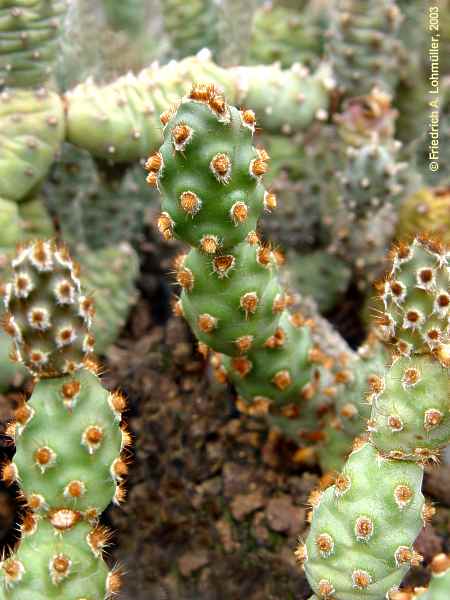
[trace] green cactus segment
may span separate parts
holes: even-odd
[[[107,596],[109,573],[104,562],[89,542],[92,531],[88,523],[79,523],[74,527],[62,532],[54,528],[49,522],[40,520],[35,531],[25,535],[17,552],[0,563],[0,579],[2,584],[0,594],[1,600],[75,600],[82,598],[93,600],[103,600]]]
[[[212,62],[206,53],[177,62],[173,61],[162,67],[155,65],[143,70],[136,77],[129,74],[108,85],[100,87],[89,81],[76,87],[67,94],[67,137],[68,141],[87,150],[96,157],[107,158],[117,161],[135,161],[155,151],[161,142],[160,113],[188,92],[193,82],[211,83],[222,89],[231,102],[235,100],[244,107],[251,106],[258,110],[262,126],[274,132],[287,128],[292,131],[304,129],[316,118],[326,118],[332,84],[326,70],[322,69],[312,76],[308,75],[306,70],[298,66],[284,72],[276,65],[269,67],[242,67],[223,69]]]
[[[39,381],[35,387],[31,398],[27,405],[31,416],[27,424],[16,429],[17,449],[14,461],[21,487],[26,497],[40,496],[45,506],[58,509],[65,508],[98,515],[107,507],[115,493],[117,476],[115,466],[121,450],[122,436],[116,421],[111,394],[105,390],[96,376],[83,369],[78,375]]]
[[[384,376],[390,362],[389,354],[384,347],[373,334],[370,334],[365,343],[361,345],[355,358],[352,362],[348,362],[342,370],[336,374],[336,381],[345,384],[339,388],[335,400],[335,414],[328,418],[327,426],[324,430],[325,442],[319,449],[319,461],[323,471],[337,471],[341,469],[351,449],[353,439],[361,434],[371,413],[371,405],[370,400],[372,392],[378,389],[380,382]]]
[[[20,402],[7,431],[16,443],[15,459],[2,467],[2,478],[6,485],[18,484],[26,507],[20,527],[21,541],[19,549],[0,562],[0,599],[6,600],[41,600],[55,598],[66,600],[105,600],[120,590],[120,574],[117,570],[109,571],[102,561],[102,554],[110,539],[110,532],[98,523],[101,512],[113,501],[118,504],[124,499],[123,481],[128,471],[126,449],[130,442],[129,435],[120,422],[127,403],[120,393],[111,393],[103,387],[97,375],[97,366],[90,356],[94,340],[90,330],[93,307],[91,299],[81,293],[78,271],[66,249],[48,241],[39,241],[20,248],[12,262],[12,281],[2,288],[7,312],[4,319],[5,330],[15,339],[16,360],[24,363],[35,376],[35,385],[30,400]]]
[[[397,239],[412,239],[417,232],[422,232],[439,239],[445,244],[450,244],[450,190],[446,188],[437,189],[427,188],[423,188],[410,196],[402,203],[399,213],[399,220],[396,232]]]
[[[390,91],[394,90],[400,76],[399,62],[402,48],[396,38],[396,33],[401,22],[401,14],[394,0],[382,0],[375,4],[369,0],[338,0],[334,5],[331,14],[331,27],[328,53],[338,85],[343,91],[355,96],[368,93],[375,84]]]
[[[58,56],[59,40],[59,32],[68,6],[64,0],[3,0],[0,7],[0,87],[33,87],[41,85],[49,79],[55,62]]]
[[[278,282],[273,275],[274,260],[267,267],[258,262],[258,247],[244,242],[233,248],[233,254],[229,256],[230,264],[229,274],[225,276],[214,264],[224,261],[224,257],[220,256],[218,261],[194,249],[188,254],[179,267],[180,278],[185,273],[192,272],[193,285],[184,289],[181,296],[182,312],[198,339],[214,350],[232,356],[237,356],[243,353],[240,344],[242,338],[249,337],[249,345],[261,346],[271,335],[279,319],[279,312],[273,310],[277,297],[281,299],[283,294]]]
[[[252,36],[250,50],[250,63],[255,64],[270,64],[278,61],[284,68],[289,67],[296,62],[301,62],[305,64],[315,64],[322,51],[321,41],[323,38],[311,10],[302,11],[290,9],[266,3],[255,12],[252,29]]]
[[[447,444],[450,438],[449,389],[448,373],[430,356],[410,358],[402,357],[395,361],[383,381],[383,391],[373,401],[371,418],[369,422],[369,428],[373,442],[383,455],[412,460],[422,460],[435,456],[438,451]]]
[[[31,91],[17,89],[4,91],[0,96],[0,197],[17,201],[22,200],[45,176],[52,162],[64,135],[64,110],[62,102],[58,95],[44,90]]]
[[[303,558],[306,575],[311,586],[321,600],[335,598],[341,600],[379,600],[385,597],[386,591],[397,589],[411,564],[416,564],[420,558],[414,551],[412,545],[423,524],[420,516],[424,506],[424,499],[420,490],[424,469],[418,465],[383,459],[371,445],[367,443],[353,451],[335,485],[327,489],[314,506],[312,526],[305,546],[297,554]]]
[[[129,244],[123,243],[116,247],[101,248],[93,252],[80,249],[79,258],[83,274],[84,288],[88,294],[92,294],[95,299],[96,312],[92,327],[95,340],[95,348],[97,353],[104,354],[111,345],[115,342],[124,326],[131,308],[136,299],[136,289],[135,285],[139,270],[139,259],[137,254]]]
[[[191,0],[187,3],[183,0],[165,0],[161,5],[163,16],[164,28],[170,40],[172,48],[172,55],[176,58],[183,58],[206,48],[213,52],[217,51],[219,44],[219,28],[218,24],[219,14],[218,5],[211,0]]]
[[[13,338],[17,358],[34,374],[43,377],[52,377],[72,372],[81,367],[86,356],[92,351],[93,339],[89,332],[93,310],[93,302],[91,298],[82,295],[76,267],[65,249],[57,247],[50,242],[36,242],[24,247],[12,262],[13,272],[12,283],[6,284],[4,300],[5,308],[4,326],[6,333]]]
[[[392,251],[393,268],[386,280],[379,285],[381,298],[385,309],[377,318],[381,333],[387,342],[391,342],[400,355],[409,356],[414,353],[432,352],[444,366],[448,366],[449,359],[447,347],[448,341],[448,316],[450,304],[450,288],[448,266],[448,252],[442,244],[423,237],[415,239],[411,245],[401,244]]]
[[[166,127],[164,144],[155,158],[162,161],[160,168],[162,175],[159,180],[164,196],[162,208],[173,222],[173,234],[192,245],[210,252],[206,247],[206,240],[216,240],[216,246],[212,251],[229,249],[245,239],[249,232],[255,230],[257,220],[264,209],[264,188],[259,182],[259,174],[252,174],[252,166],[266,165],[252,145],[252,128],[245,126],[245,115],[233,107],[226,107],[226,122],[218,119],[216,114],[207,106],[193,102],[181,104],[175,116]]]
[[[334,85],[333,81],[326,67],[322,67],[311,76],[307,69],[298,64],[294,64],[289,70],[283,70],[277,65],[268,66],[240,67],[234,68],[238,90],[238,102],[245,106],[251,106],[259,116],[262,125],[266,131],[275,133],[281,131],[288,133],[304,130],[316,119],[321,120],[326,120],[328,113],[330,92]]]

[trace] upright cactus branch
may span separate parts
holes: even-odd
[[[227,372],[240,396],[239,407],[253,414],[270,415],[271,420],[297,440],[318,428],[319,418],[331,401],[333,389],[327,390],[327,374],[319,372],[319,366],[330,363],[328,358],[313,344],[308,324],[301,314],[290,314],[287,309],[288,297],[278,282],[276,254],[259,240],[256,230],[258,218],[264,210],[271,211],[276,207],[275,195],[264,189],[260,179],[267,169],[268,153],[251,145],[257,119],[252,110],[241,110],[229,105],[213,85],[195,83],[189,94],[161,116],[164,127],[164,144],[147,160],[148,182],[162,191],[162,212],[157,224],[165,240],[176,237],[192,245],[190,253],[177,258],[176,277],[183,290],[176,307],[178,313],[184,315],[200,342],[202,350],[210,348],[224,356],[215,358],[215,365],[220,378]]]
[[[124,452],[130,437],[119,425],[126,402],[120,394],[108,392],[101,384],[92,355],[94,340],[90,330],[94,309],[92,298],[83,294],[80,284],[78,268],[64,247],[40,241],[21,248],[12,263],[13,273],[12,280],[4,286],[4,329],[13,338],[15,359],[23,363],[35,377],[36,384],[30,400],[18,407],[8,433],[15,438],[17,450],[13,461],[3,467],[3,480],[8,484],[18,482],[28,510],[21,526],[22,539],[18,550],[0,563],[0,597],[6,600],[33,600],[81,598],[104,600],[117,592],[120,586],[120,575],[116,570],[110,571],[102,560],[102,551],[108,545],[109,533],[97,520],[110,501],[120,502],[124,498],[123,479],[127,471],[127,460]]]
[[[425,504],[421,489],[424,463],[436,460],[441,449],[450,442],[450,404],[448,371],[450,363],[449,324],[450,289],[448,265],[449,251],[440,243],[421,236],[410,245],[401,244],[391,252],[392,270],[379,287],[384,308],[378,318],[380,330],[392,351],[392,364],[385,376],[373,378],[369,399],[372,409],[368,425],[369,439],[357,443],[335,484],[323,493],[314,496],[312,525],[307,541],[298,548],[297,555],[303,564],[308,580],[317,596],[324,600],[360,600],[392,598],[410,566],[420,563],[421,558],[413,548],[413,544],[422,526],[433,515],[433,509]]]
[[[1,0],[0,5],[0,197],[20,202],[45,177],[64,135],[64,106],[59,96],[43,87],[49,80],[58,55],[59,31],[66,9],[66,0]]]
[[[346,94],[354,96],[365,94],[377,85],[392,93],[400,77],[399,66],[401,44],[395,36],[402,19],[401,13],[394,0],[381,0],[375,4],[369,0],[336,0],[331,11],[331,25],[329,39],[328,53],[339,88]]]
[[[66,0],[2,0],[0,7],[0,35],[2,39],[0,46],[0,87],[37,87],[45,83],[50,77],[58,55],[59,35],[62,21],[65,15],[67,7]]]

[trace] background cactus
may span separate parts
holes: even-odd
[[[316,65],[323,50],[323,39],[315,13],[309,7],[300,11],[297,7],[291,9],[268,2],[265,2],[255,13],[252,25],[252,36],[249,57],[249,62],[256,64],[269,64],[279,61],[283,68],[289,67],[294,63],[301,63],[307,65]]]
[[[182,58],[192,55],[205,48],[209,49],[215,56],[218,51],[220,42],[220,32],[218,20],[220,15],[217,3],[212,0],[193,0],[188,3],[178,0],[166,0],[162,5],[164,28],[171,42],[174,58]]]
[[[401,47],[396,35],[401,22],[401,13],[394,0],[383,0],[376,7],[368,0],[339,0],[333,7],[330,17],[331,21],[328,52],[339,87],[345,92],[356,96],[368,93],[376,84],[393,93],[399,78],[399,63]]]
[[[68,109],[67,116],[67,140],[89,151],[95,156],[114,160],[119,162],[136,160],[144,157],[157,148],[160,142],[158,115],[187,91],[195,80],[208,80],[224,88],[230,98],[238,97],[238,103],[260,107],[264,126],[271,130],[277,131],[287,123],[293,131],[304,128],[327,109],[329,101],[327,87],[330,83],[325,69],[310,77],[304,70],[294,69],[283,71],[277,67],[238,67],[234,69],[221,69],[210,60],[207,52],[194,58],[186,59],[178,63],[173,62],[161,67],[154,65],[134,76],[128,75],[107,86],[99,87],[90,81],[77,87],[67,94]]]
[[[0,87],[37,87],[45,83],[50,77],[58,55],[60,30],[67,6],[65,0],[3,0],[0,9],[0,34],[2,38],[2,43],[0,47]]]

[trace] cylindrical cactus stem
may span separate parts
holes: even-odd
[[[245,106],[253,106],[260,112],[262,125],[276,132],[282,128],[294,131],[305,129],[314,119],[326,119],[329,100],[329,91],[332,84],[326,71],[322,69],[312,76],[298,66],[282,71],[278,66],[222,68],[212,62],[208,53],[204,53],[178,62],[173,61],[162,67],[155,65],[143,70],[136,76],[129,74],[108,85],[99,87],[90,80],[67,93],[67,141],[86,149],[96,157],[112,159],[119,162],[139,160],[157,149],[161,143],[159,114],[186,93],[194,81],[208,82],[224,89],[229,99]]]
[[[401,45],[395,36],[402,19],[401,13],[394,0],[381,0],[375,4],[369,0],[337,0],[333,5],[331,13],[331,26],[329,36],[328,53],[338,85],[343,92],[355,96],[369,92],[375,84],[393,92],[400,76],[399,62],[401,55]]]
[[[190,244],[194,248],[176,260],[176,278],[183,290],[176,307],[178,313],[184,315],[204,349],[209,348],[223,355],[214,357],[215,370],[221,379],[226,372],[237,388],[240,408],[255,415],[267,416],[286,433],[300,442],[303,435],[318,429],[320,416],[332,401],[334,388],[325,390],[329,381],[326,369],[335,362],[314,346],[308,321],[301,315],[288,313],[289,298],[276,277],[277,256],[268,245],[263,245],[255,232],[258,218],[264,210],[271,211],[276,205],[275,195],[264,189],[261,179],[267,169],[268,153],[263,149],[252,146],[256,120],[253,110],[240,110],[230,105],[214,86],[197,84],[171,111],[163,113],[164,143],[147,161],[148,182],[162,192],[162,212],[157,225],[165,239],[176,237]]]
[[[408,163],[399,160],[401,143],[394,139],[394,124],[398,112],[391,107],[391,96],[374,87],[368,95],[346,101],[343,112],[335,116],[338,134],[341,141],[341,164],[337,173],[339,207],[334,225],[334,238],[331,248],[342,258],[351,263],[359,289],[367,289],[382,274],[384,267],[384,258],[393,239],[397,217],[397,207],[404,195],[420,184],[420,178],[414,169],[408,167]]]
[[[385,375],[373,382],[368,400],[372,408],[368,425],[369,439],[357,445],[335,482],[325,493],[314,497],[312,525],[306,544],[299,547],[297,555],[302,562],[308,579],[316,595],[322,600],[379,600],[393,597],[409,567],[421,560],[412,547],[422,525],[433,515],[433,509],[425,505],[421,490],[423,464],[437,459],[440,450],[450,442],[450,407],[449,384],[450,351],[448,321],[450,302],[450,290],[448,264],[449,250],[440,243],[421,236],[408,245],[402,243],[391,252],[392,269],[379,286],[383,309],[377,320],[383,336],[392,351],[392,363]]]
[[[79,269],[63,246],[41,241],[21,247],[12,263],[12,280],[3,286],[5,310],[3,322],[6,333],[13,338],[15,358],[26,366],[35,377],[35,386],[30,400],[18,406],[8,432],[15,440],[17,450],[13,461],[4,465],[2,474],[5,484],[17,483],[28,509],[21,526],[22,539],[18,548],[0,563],[1,598],[8,600],[41,600],[52,598],[87,598],[98,600],[111,597],[120,588],[120,574],[116,571],[110,571],[102,559],[102,552],[109,540],[109,532],[97,523],[99,516],[111,501],[120,502],[124,497],[123,481],[128,471],[126,449],[130,436],[121,426],[121,415],[127,404],[119,393],[110,393],[102,386],[92,354],[94,341],[91,326],[94,309],[92,297],[84,295],[80,284]]]
[[[161,5],[164,29],[169,38],[171,45],[171,56],[180,59],[196,53],[204,48],[208,49],[217,57],[220,45],[220,19],[219,4],[211,0],[192,0],[188,3],[183,0],[165,0]]]
[[[45,83],[50,77],[58,55],[59,43],[59,34],[66,11],[67,5],[66,0],[2,0],[0,7],[0,35],[2,39],[0,47],[0,87],[37,87]]]

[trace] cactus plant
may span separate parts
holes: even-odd
[[[183,289],[176,310],[185,316],[204,348],[209,347],[224,356],[215,358],[216,371],[222,376],[226,370],[240,396],[240,407],[255,414],[270,414],[270,418],[289,435],[298,439],[305,431],[317,429],[319,416],[331,399],[319,389],[319,365],[327,362],[325,355],[313,346],[310,332],[301,315],[290,315],[286,308],[286,297],[275,275],[276,259],[270,248],[261,244],[255,231],[257,220],[264,209],[273,210],[276,198],[265,190],[260,180],[267,168],[267,152],[252,146],[255,116],[252,110],[239,110],[229,104],[213,85],[195,85],[173,111],[162,115],[165,143],[147,161],[148,183],[161,189],[163,197],[158,227],[166,240],[176,236],[194,247],[176,261],[177,280]]]
[[[99,516],[111,500],[120,501],[124,495],[122,481],[128,467],[123,454],[129,435],[118,426],[126,403],[120,394],[110,394],[102,385],[91,357],[94,341],[90,329],[94,310],[92,297],[84,295],[81,289],[78,268],[64,247],[41,241],[22,247],[12,262],[13,279],[4,286],[4,329],[13,338],[15,358],[26,366],[35,377],[36,383],[30,400],[18,407],[8,431],[16,440],[17,451],[13,461],[3,466],[3,480],[8,484],[18,481],[28,509],[21,526],[22,540],[18,549],[0,563],[1,595],[4,600],[87,597],[99,600],[117,593],[120,585],[120,573],[108,570],[101,557],[110,535],[98,522]]]
[[[384,377],[375,378],[370,389],[371,416],[368,422],[369,439],[358,442],[334,485],[314,498],[312,526],[305,545],[300,545],[296,553],[304,566],[307,577],[316,595],[323,599],[351,600],[363,597],[376,600],[396,591],[410,566],[421,562],[421,558],[412,546],[422,526],[434,511],[425,504],[421,489],[424,462],[436,459],[442,447],[450,442],[448,309],[450,305],[450,290],[448,270],[448,250],[440,243],[425,237],[415,238],[411,245],[401,244],[391,252],[392,270],[379,287],[384,309],[377,318],[381,333],[392,351],[392,363]]]

